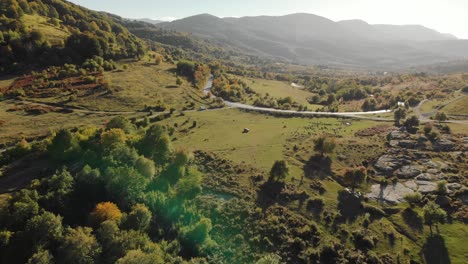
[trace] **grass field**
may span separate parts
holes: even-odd
[[[166,109],[173,108],[180,110],[192,103],[191,109],[196,109],[203,105],[208,106],[211,102],[204,99],[202,91],[192,87],[191,83],[185,80],[181,86],[176,86],[175,65],[166,63],[159,65],[143,60],[138,62],[128,61],[127,69],[116,70],[111,72],[104,72],[104,79],[110,83],[110,92],[101,89],[95,90],[80,90],[73,101],[68,101],[72,93],[66,90],[49,97],[37,98],[26,98],[40,103],[59,103],[68,106],[78,107],[90,110],[99,111],[141,111],[147,106],[165,105]],[[13,81],[15,77],[8,77],[0,81],[0,87],[8,87]],[[121,69],[125,62],[122,62]]]
[[[44,17],[37,15],[33,15],[25,14],[22,18],[27,29],[31,30],[35,29],[43,33],[48,41],[53,45],[58,45],[68,37],[70,33],[64,29],[57,27],[53,25],[48,22],[46,17]]]
[[[279,118],[266,115],[244,112],[234,109],[186,113],[186,115],[165,120],[164,124],[171,126],[177,125],[179,131],[184,131],[176,134],[177,140],[173,143],[177,146],[182,146],[216,153],[239,164],[247,164],[263,171],[268,172],[275,160],[279,160],[287,157],[292,169],[291,176],[298,178],[303,174],[301,160],[307,160],[314,152],[312,139],[318,135],[324,133],[330,134],[340,141],[354,139],[354,133],[362,129],[374,126],[378,123],[371,121],[354,121],[347,127],[345,123],[349,121],[332,118]],[[190,129],[194,120],[197,124],[197,128]],[[299,150],[293,151],[294,145],[301,146]],[[244,128],[250,129],[250,133],[242,133]]]
[[[314,110],[320,106],[316,105],[310,105],[307,100],[307,98],[312,97],[314,94],[299,88],[292,87],[290,83],[272,80],[259,79],[255,78],[242,78],[253,90],[260,94],[264,96],[268,93],[271,97],[278,98],[282,98],[290,96],[295,101],[301,104],[306,105],[311,109]]]
[[[441,111],[443,111],[450,115],[468,115],[468,96],[465,95],[465,96],[453,101],[446,106],[441,109]]]
[[[21,110],[13,111],[17,104],[11,101],[2,101],[0,104],[0,144],[9,144],[14,143],[24,138],[31,138],[46,135],[49,131],[64,128],[81,127],[91,125],[101,126],[108,122],[112,117],[112,115],[102,114],[95,114],[71,113],[67,114],[54,112],[44,114],[36,115],[29,114]]]
[[[112,95],[92,94],[78,99],[71,104],[97,110],[108,110],[117,111],[142,110],[145,105],[154,106],[158,104],[158,101],[162,101],[168,108],[173,107],[180,110],[190,102],[195,103],[195,107],[208,104],[202,97],[202,92],[192,87],[190,83],[186,81],[180,86],[176,86],[176,77],[174,73],[175,65],[163,63],[160,65],[142,61],[130,64],[126,70],[109,72],[105,73],[105,78],[111,82]]]

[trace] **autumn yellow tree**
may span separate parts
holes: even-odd
[[[97,204],[94,210],[90,213],[90,217],[89,218],[91,223],[94,224],[98,225],[103,222],[108,220],[117,221],[117,222],[121,220],[122,214],[120,210],[117,205],[111,202],[102,202],[98,204]]]

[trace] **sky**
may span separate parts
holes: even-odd
[[[392,24],[396,25],[417,24],[431,28],[443,33],[450,33],[460,38],[468,39],[468,0],[237,0],[233,1],[209,0],[85,0],[70,0],[75,3],[94,10],[109,12],[127,18],[147,18],[159,20],[173,20],[204,13],[208,13],[220,17],[234,17],[268,15],[276,16],[297,13],[309,13],[322,16],[335,21],[350,19],[361,19],[371,24]]]

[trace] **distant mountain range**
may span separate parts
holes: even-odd
[[[359,67],[402,68],[420,65],[424,65],[468,58],[468,40],[461,40],[452,35],[440,33],[432,29],[417,25],[398,26],[394,25],[371,25],[361,20],[348,20],[335,22],[326,18],[310,14],[299,13],[285,16],[266,16],[231,18],[220,18],[207,14],[203,14],[169,22],[158,23],[157,26],[166,29],[184,32],[189,32],[195,35],[242,49],[249,53],[280,58],[302,64],[316,64]]]

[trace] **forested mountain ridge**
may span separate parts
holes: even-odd
[[[303,64],[319,64],[364,67],[398,68],[449,61],[468,57],[468,40],[458,40],[453,36],[440,33],[434,30],[419,26],[370,25],[363,21],[356,20],[335,22],[326,18],[310,14],[295,14],[277,17],[269,16],[230,18],[220,18],[207,14],[203,14],[157,25],[162,28],[192,33],[205,38],[221,40],[238,47],[261,54],[272,56]]]
[[[23,0],[5,0],[0,3],[0,72],[12,72],[27,67],[54,65],[66,63],[80,63],[93,56],[98,56],[108,59],[117,59],[141,56],[145,51],[142,42],[119,23],[120,17],[90,10],[66,1],[56,0],[31,1]]]

